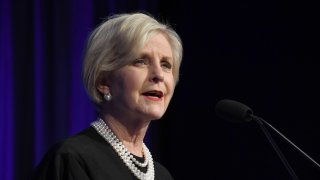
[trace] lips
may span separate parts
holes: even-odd
[[[142,94],[142,95],[150,97],[159,98],[159,99],[163,97],[163,92],[162,91],[154,90],[150,90],[152,91],[147,91],[143,93]]]

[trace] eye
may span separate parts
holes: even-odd
[[[172,64],[170,62],[166,61],[163,61],[162,60],[161,65],[165,70],[170,71],[172,68]]]
[[[133,65],[137,66],[141,66],[146,65],[148,64],[147,60],[142,58],[137,58],[139,59],[135,59],[133,62]]]

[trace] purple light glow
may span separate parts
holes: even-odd
[[[93,9],[92,1],[88,0],[85,0],[80,3],[76,0],[72,0],[70,5],[72,8],[70,16],[70,26],[71,25],[70,29],[73,29],[72,34],[70,55],[71,59],[70,63],[72,68],[70,69],[71,85],[70,90],[71,88],[71,99],[70,103],[71,107],[71,111],[69,125],[69,133],[72,134],[76,133],[86,127],[88,127],[90,122],[93,121],[94,113],[92,104],[89,101],[84,90],[81,79],[81,74],[84,49],[86,46],[86,41],[89,34],[92,29]]]
[[[33,15],[34,25],[34,55],[35,53],[34,60],[34,81],[35,79],[34,87],[35,107],[34,111],[35,115],[34,130],[34,165],[38,164],[42,157],[44,152],[43,139],[43,122],[41,122],[45,119],[43,116],[43,98],[42,100],[43,94],[42,82],[43,72],[43,60],[44,62],[43,53],[44,49],[43,48],[44,45],[43,40],[44,35],[42,25],[42,20],[41,5],[41,0],[35,0],[34,7]]]
[[[0,144],[1,144],[0,151],[0,179],[5,180],[13,180],[13,166],[14,158],[13,154],[14,150],[13,133],[13,93],[13,87],[12,56],[12,42],[11,25],[11,7],[10,0],[4,0],[0,2],[0,67],[0,80],[1,84],[0,91]]]

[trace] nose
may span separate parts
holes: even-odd
[[[156,83],[163,82],[164,78],[164,74],[163,69],[162,69],[160,64],[158,65],[156,65],[152,66],[150,72],[151,72],[150,79],[152,82]]]

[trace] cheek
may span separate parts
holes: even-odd
[[[137,87],[138,89],[140,84],[141,86],[141,74],[139,77],[139,73],[131,71],[129,70],[131,69],[125,68],[127,69],[122,69],[116,74],[115,79],[114,77],[116,84],[118,92],[119,91],[128,93],[132,91],[137,90]]]
[[[169,79],[171,80],[167,82],[167,91],[169,96],[168,96],[170,99],[168,100],[170,100],[172,96],[174,92],[175,88],[175,82],[173,78],[173,77]]]
[[[132,75],[130,76],[126,76],[123,78],[118,86],[117,90],[122,93],[120,94],[121,98],[125,98],[127,102],[128,101],[134,101],[134,102],[138,101],[139,96],[143,83],[144,82],[142,77],[134,76],[136,75]]]
[[[134,73],[136,74],[133,74],[129,76],[128,76],[124,79],[126,88],[130,91],[131,89],[131,91],[135,91],[140,90],[140,89],[144,82],[144,76],[143,74],[139,74],[141,75]]]

